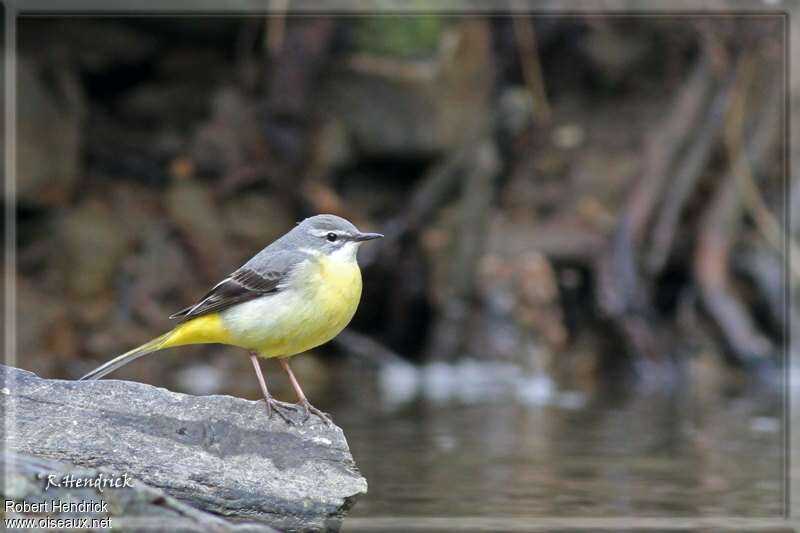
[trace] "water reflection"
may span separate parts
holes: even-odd
[[[348,366],[337,369],[335,383],[348,383],[348,388],[331,387],[324,406],[346,432],[354,457],[369,482],[369,493],[354,507],[350,517],[481,517],[710,516],[778,517],[783,510],[782,439],[779,396],[775,393],[726,398],[721,394],[691,385],[643,394],[598,395],[598,399],[556,389],[550,382],[526,378],[510,366],[467,363],[462,365],[395,369],[381,373]]]

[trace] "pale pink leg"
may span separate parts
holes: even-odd
[[[271,418],[273,412],[277,413],[283,420],[289,424],[295,423],[291,420],[279,410],[279,407],[288,407],[281,404],[270,395],[264,378],[262,373],[256,352],[250,351],[250,358],[256,373],[266,404],[268,417]]]
[[[323,420],[327,424],[332,424],[332,421],[329,415],[311,405],[302,390],[288,363],[288,359],[282,358],[279,360],[281,365],[288,375],[291,383],[299,399],[299,404],[305,411],[303,422],[307,421],[311,412]]]

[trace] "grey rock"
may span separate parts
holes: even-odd
[[[3,439],[10,450],[91,468],[102,468],[132,477],[203,510],[228,517],[265,522],[281,530],[300,531],[335,530],[346,512],[367,488],[366,480],[358,473],[341,428],[326,425],[312,417],[305,425],[289,426],[278,417],[267,418],[263,403],[224,396],[194,397],[139,383],[113,380],[71,381],[42,379],[30,372],[0,365],[0,401],[10,429]]]
[[[316,104],[320,112],[340,124],[356,152],[369,156],[404,156],[435,155],[459,147],[490,122],[490,98],[493,90],[494,68],[491,53],[491,32],[487,21],[475,18],[467,18],[442,33],[436,57],[411,60],[360,53],[352,55],[340,68],[333,70],[324,78]]]
[[[162,490],[150,487],[140,482],[132,482],[130,487],[124,489],[106,488],[101,489],[74,487],[68,478],[92,480],[101,479],[117,479],[112,472],[83,468],[68,463],[21,454],[9,452],[0,457],[0,468],[5,474],[4,482],[0,488],[0,492],[5,500],[12,500],[17,504],[39,504],[45,506],[46,511],[33,513],[5,513],[6,518],[17,516],[32,516],[38,519],[46,518],[59,519],[89,519],[85,525],[88,530],[107,530],[109,525],[118,530],[158,532],[193,531],[272,533],[276,530],[264,524],[250,523],[233,524],[215,515],[191,507],[165,494]],[[88,510],[78,508],[54,509],[53,502],[85,505]],[[49,478],[61,486],[53,486],[48,483]],[[99,521],[107,517],[111,520],[106,524]]]

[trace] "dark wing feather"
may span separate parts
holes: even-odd
[[[231,275],[230,278],[238,283],[242,286],[252,291],[269,292],[275,290],[278,284],[283,278],[284,272],[272,270],[260,273],[250,268],[242,267]]]
[[[242,267],[209,291],[199,303],[184,309],[170,316],[171,319],[180,318],[182,322],[208,313],[221,311],[232,306],[279,290],[279,284],[287,272],[273,271],[268,271],[260,273],[248,268]]]
[[[208,313],[221,311],[234,305],[277,292],[282,288],[282,283],[291,273],[295,267],[309,258],[307,253],[300,251],[277,250],[273,249],[281,240],[263,250],[224,280],[211,289],[199,303],[175,313],[169,318],[180,318],[182,322]]]

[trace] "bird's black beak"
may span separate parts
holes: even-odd
[[[378,233],[359,233],[353,238],[357,242],[361,242],[381,238],[385,235]]]

